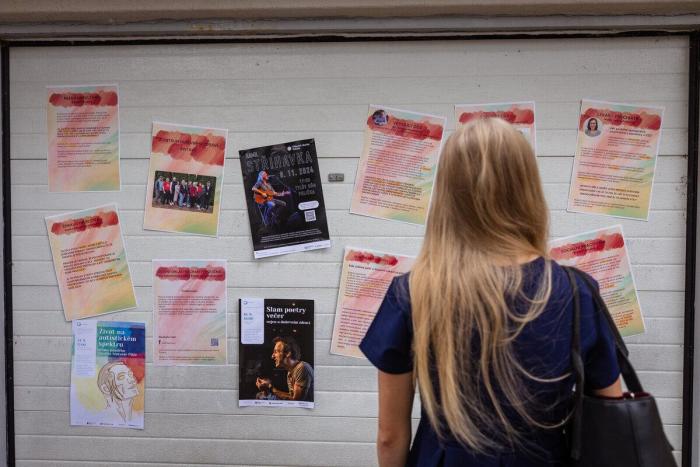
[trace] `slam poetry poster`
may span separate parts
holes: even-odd
[[[241,298],[239,301],[240,313],[239,372],[239,406],[264,406],[314,408],[314,300],[306,300],[249,298]]]
[[[53,86],[47,88],[48,184],[50,192],[119,191],[120,187],[119,117],[118,89],[116,85],[85,85],[81,86]]]
[[[144,229],[186,233],[213,236],[217,235],[222,195],[226,141],[228,130],[187,126],[153,122],[152,133],[151,153],[146,194],[144,221]]]
[[[578,126],[578,137],[567,211],[607,215],[642,220],[648,219],[652,188],[661,135],[664,108],[596,101],[582,100]]]
[[[70,424],[77,426],[98,426],[144,429],[145,371],[145,323],[89,320],[77,320],[72,323],[73,337],[70,396]]]
[[[243,187],[246,200],[255,259],[296,252],[320,249],[330,247],[329,233],[315,143],[313,139],[309,139],[239,151],[243,181]]]
[[[93,208],[45,218],[53,261],[65,316],[67,321],[124,310],[136,307],[136,300],[122,235],[120,219],[115,203]]]
[[[154,347],[153,362],[157,365],[225,365],[227,360],[226,333],[227,264],[225,260],[152,260],[154,305],[153,309],[154,331]]]
[[[560,264],[576,267],[589,274],[598,282],[602,299],[606,304],[615,323],[623,337],[639,334],[645,332],[645,327],[625,240],[621,226],[618,225],[588,232],[552,241],[549,245],[551,257]]]

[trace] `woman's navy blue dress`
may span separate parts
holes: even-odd
[[[519,419],[513,410],[507,411],[510,420],[517,426],[527,430],[527,447],[514,449],[507,448],[486,455],[476,454],[453,440],[440,441],[423,412],[412,444],[407,465],[425,467],[435,466],[488,467],[527,467],[561,465],[567,457],[566,444],[562,429],[542,429],[529,427]],[[571,287],[565,271],[556,263],[552,263],[552,294],[542,314],[526,326],[513,343],[513,350],[520,363],[534,375],[544,378],[560,376],[571,372],[570,357],[573,305]],[[407,274],[393,280],[376,316],[360,346],[367,358],[382,372],[397,374],[411,372],[413,367],[411,346],[413,336]],[[578,278],[578,286],[581,299],[581,340],[587,389],[597,389],[609,386],[615,382],[620,374],[612,335],[605,320],[601,316],[585,283]],[[539,420],[550,424],[560,422],[569,413],[574,379],[571,375],[561,381],[541,383],[531,380],[526,381],[528,392],[534,396],[533,407],[542,407]],[[533,297],[542,278],[545,262],[540,258],[523,266],[524,282],[523,290],[528,297]],[[527,303],[522,299],[513,303],[514,311],[527,310]],[[474,342],[471,358],[478,358],[478,340]]]

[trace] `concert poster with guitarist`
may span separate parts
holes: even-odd
[[[239,151],[243,180],[243,187],[247,205],[255,259],[296,252],[326,248],[330,247],[330,241],[316,150],[314,140],[309,139],[244,150]]]

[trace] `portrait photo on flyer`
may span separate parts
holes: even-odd
[[[49,192],[119,191],[121,187],[120,176],[120,136],[118,88],[116,84],[108,85],[47,86],[47,128],[48,146],[47,155]]]
[[[358,164],[350,209],[350,213],[366,216],[423,225],[427,217],[438,160],[443,140],[446,118],[421,113],[395,109],[383,106],[370,106],[364,124],[364,137],[363,150]]]
[[[240,320],[239,325],[239,407],[256,406],[314,408],[314,384],[315,380],[314,353],[314,300],[306,300],[248,298],[239,299]]]
[[[70,424],[74,426],[95,426],[140,429],[144,429],[145,377],[145,322],[102,321],[92,320],[74,320],[72,324],[73,338],[73,347],[71,367],[70,400]]]
[[[660,145],[664,108],[599,101],[582,100],[578,124],[578,136],[571,180],[567,211],[606,215],[646,221],[649,215],[655,171]]]
[[[152,260],[153,278],[153,303],[154,342],[153,364],[158,365],[225,365],[227,361],[227,260]]]
[[[53,263],[66,321],[105,314],[135,308],[137,303],[123,239],[120,218],[116,204],[109,204],[88,209],[45,218]]]
[[[222,196],[225,155],[228,130],[224,129],[206,128],[157,122],[152,122],[151,150],[144,215],[144,229],[212,236],[217,236]]]
[[[239,151],[244,191],[254,251],[255,259],[291,253],[331,247],[317,154],[314,139],[308,139]]]

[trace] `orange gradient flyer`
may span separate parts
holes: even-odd
[[[529,101],[527,102],[498,103],[478,104],[464,104],[455,106],[455,116],[458,127],[467,123],[475,119],[499,118],[510,124],[516,129],[521,132],[531,145],[536,153],[535,103],[536,102]]]
[[[188,126],[153,122],[150,163],[149,167],[144,218],[144,229],[186,233],[211,236],[217,235],[223,184],[225,154],[228,130]]]
[[[645,326],[630,263],[622,228],[618,225],[552,241],[549,245],[551,258],[561,265],[573,266],[587,273],[598,282],[602,299],[606,304],[614,321],[623,337],[639,334],[645,332]]]
[[[118,90],[117,85],[86,86],[56,86],[47,88],[48,182],[48,192],[120,191],[119,117]]]
[[[345,247],[339,290],[330,351],[334,354],[360,358],[364,357],[358,346],[374,318],[394,277],[408,272],[415,261],[414,257],[384,253],[371,250],[349,247]]]
[[[119,215],[115,203],[81,211],[47,217],[46,222],[54,266],[66,320],[80,319],[133,308],[137,305],[132,281],[123,241]]]
[[[599,214],[642,220],[648,219],[654,175],[660,141],[663,112],[663,108],[583,100],[578,125],[578,137],[567,211]]]
[[[423,225],[426,219],[434,182],[444,131],[446,118],[377,106],[370,106],[365,125],[364,148],[359,162],[351,204],[350,213]]]

